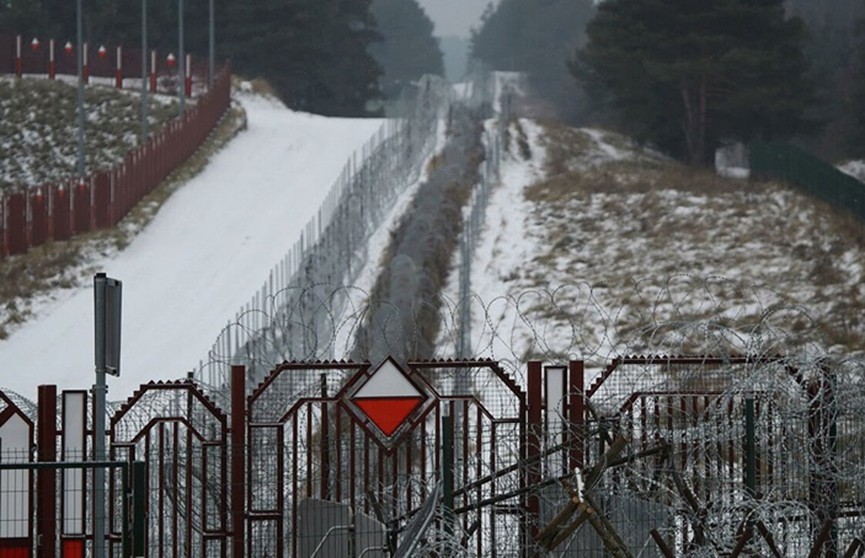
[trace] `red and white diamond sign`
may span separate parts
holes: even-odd
[[[369,378],[351,398],[354,404],[364,412],[385,436],[391,436],[408,417],[423,403],[425,396],[407,377],[405,373],[389,358],[385,362],[372,372]]]

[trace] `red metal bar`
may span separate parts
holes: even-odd
[[[51,469],[40,469],[37,474],[37,539],[41,541],[39,558],[55,558],[56,554],[55,542],[57,538],[56,528],[57,524],[57,484],[56,471]],[[41,462],[56,462],[57,416],[56,386],[50,385],[39,385],[38,390],[37,443],[37,459]]]
[[[570,456],[570,470],[583,466],[584,458],[585,423],[584,374],[584,361],[569,361],[569,405],[568,414],[570,443],[571,447]]]
[[[248,504],[245,486],[246,456],[246,430],[247,426],[245,382],[245,366],[235,365],[231,367],[231,515],[231,525],[232,539],[231,554],[232,558],[244,558],[245,544],[245,519],[244,508]]]
[[[92,226],[93,229],[101,229],[110,228],[113,224],[111,218],[110,206],[111,200],[111,178],[109,173],[102,172],[97,174],[94,178],[93,206],[92,217],[93,215]]]
[[[90,188],[88,183],[85,179],[78,182],[71,191],[73,210],[73,219],[72,234],[77,235],[85,232],[89,232],[90,228],[91,203]]]
[[[71,214],[68,190],[68,184],[62,183],[53,188],[51,192],[51,235],[54,241],[68,240],[71,236]]]
[[[542,430],[542,398],[543,386],[542,363],[538,361],[529,361],[528,366],[527,385],[528,403],[527,438],[526,457],[530,465],[526,474],[526,487],[537,486],[540,482],[540,442]],[[538,495],[534,492],[530,492],[527,498],[528,526],[528,533],[533,539],[537,534],[537,525],[540,518],[540,505]]]
[[[27,202],[24,193],[16,193],[6,197],[6,219],[7,241],[7,249],[9,255],[22,254],[28,250],[27,236]]]
[[[477,434],[476,447],[476,453],[479,455],[483,455],[483,436],[484,432],[483,425],[483,415],[480,406],[476,405]],[[480,479],[483,474],[481,459],[476,459],[475,479]],[[477,554],[479,556],[483,555],[482,536],[476,536]],[[478,488],[476,496],[478,500],[480,500],[481,492],[480,486]],[[482,511],[478,511],[478,521],[483,516]],[[468,494],[466,496],[468,500]]]
[[[157,457],[158,477],[158,515],[157,519],[158,533],[158,554],[159,558],[164,558],[165,554],[165,494],[166,490],[165,481],[166,472],[165,465],[165,454],[166,450],[165,443],[165,422],[159,422],[157,427],[158,439],[158,453]]]
[[[341,433],[342,435],[341,414],[338,404],[335,408],[335,420],[334,433],[335,441],[336,465],[334,476],[335,492],[335,498],[337,502],[342,502],[342,483],[341,481],[343,465],[342,460],[342,446]]]
[[[350,487],[349,488],[351,510],[356,510],[357,498],[356,498],[358,490],[356,474],[356,446],[357,442],[356,435],[357,428],[355,423],[351,421],[349,428],[349,442],[350,446],[349,461]]]
[[[8,229],[6,225],[6,214],[7,196],[3,195],[0,195],[0,258],[4,258],[8,256]]]
[[[185,94],[187,98],[192,97],[192,70],[191,72],[192,59],[191,55],[187,54],[186,57],[186,64],[185,69],[186,75],[184,80]]]
[[[32,189],[29,193],[29,230],[30,234],[29,245],[30,248],[44,244],[47,240],[48,236],[48,202],[44,195],[42,187]]]
[[[150,92],[155,93],[157,90],[157,59],[156,50],[151,51],[150,71],[149,76]]]
[[[330,496],[329,492],[330,464],[330,444],[329,437],[330,433],[329,424],[328,406],[326,400],[321,403],[321,410],[322,414],[321,421],[320,452],[321,477],[320,488],[320,499],[327,500]],[[326,396],[326,385],[323,381],[321,389],[323,398]]]
[[[307,440],[313,440],[313,405],[307,405],[306,428],[306,434]],[[306,498],[313,498],[313,475],[309,474],[306,479]],[[313,471],[314,467],[312,458],[315,453],[312,451],[306,451],[306,471]],[[323,449],[324,444],[322,440],[321,444]],[[322,429],[322,434],[324,434],[324,429]]]
[[[291,515],[292,529],[291,546],[292,544],[292,556],[297,556],[298,552],[297,548],[299,531],[298,526],[297,499],[292,497],[292,511]],[[292,416],[292,455],[296,456],[298,452],[298,424],[297,415],[295,412]],[[291,494],[297,494],[298,482],[298,463],[297,459],[292,459],[291,480]],[[281,542],[282,518],[284,515],[280,508],[279,519],[277,523],[278,538],[278,542]],[[277,556],[283,556],[282,546],[278,547]],[[278,477],[282,476],[283,467],[278,467]]]

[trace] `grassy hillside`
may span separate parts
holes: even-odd
[[[235,105],[198,152],[132,210],[117,229],[97,231],[62,242],[50,242],[25,254],[0,260],[0,339],[7,337],[10,331],[26,320],[42,296],[48,296],[57,289],[68,288],[90,279],[94,271],[87,265],[92,255],[121,249],[148,223],[171,194],[206,165],[208,158],[245,126],[245,113]],[[0,79],[0,105],[4,116],[0,123],[0,145],[3,155],[0,159],[0,186],[16,188],[74,176],[76,160],[75,107],[77,88],[64,82],[32,79]],[[97,167],[110,166],[123,158],[128,149],[135,146],[140,128],[140,97],[133,92],[121,91],[108,87],[90,87],[87,93],[87,105],[92,108],[87,124],[88,162]],[[151,133],[176,115],[176,105],[173,99],[158,95],[150,105]]]
[[[691,169],[645,150],[614,133],[520,120],[511,124],[510,143],[502,171],[506,175],[533,175],[519,191],[495,193],[508,201],[488,213],[490,264],[471,285],[485,305],[471,329],[477,347],[495,346],[497,338],[511,340],[507,349],[518,361],[531,357],[575,357],[602,363],[612,355],[660,352],[670,354],[772,351],[786,353],[808,347],[843,355],[862,353],[865,343],[865,224],[784,184],[720,177],[710,172]]]
[[[73,177],[77,172],[77,85],[60,80],[53,81],[45,79],[4,77],[0,81],[0,183],[0,189],[18,188],[55,182]],[[88,86],[85,90],[86,123],[85,128],[86,146],[85,150],[87,171],[110,168],[121,161],[129,150],[138,144],[141,128],[141,103],[137,93],[106,86]],[[149,105],[149,123],[151,134],[178,113],[175,99],[160,95],[151,95]]]

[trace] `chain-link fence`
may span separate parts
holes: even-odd
[[[851,212],[861,220],[865,220],[865,184],[844,173],[801,148],[791,144],[778,142],[754,142],[749,145],[749,160],[751,172],[758,176],[768,176],[790,182],[809,194],[838,208]]]
[[[344,305],[344,290],[334,291],[332,285],[350,285],[367,261],[367,239],[404,189],[418,179],[435,146],[439,127],[443,125],[450,103],[450,86],[445,82],[429,75],[420,80],[412,95],[403,99],[402,118],[388,119],[370,141],[348,162],[316,215],[307,223],[300,238],[273,269],[261,288],[224,328],[196,372],[196,379],[218,391],[224,389],[229,363],[242,363],[248,367],[251,384],[259,381],[274,364],[286,359],[329,359],[334,353],[332,342],[340,310]]]

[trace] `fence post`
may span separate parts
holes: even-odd
[[[246,503],[245,476],[246,455],[245,448],[246,418],[246,395],[245,382],[246,371],[243,365],[232,365],[231,370],[231,484],[232,544],[232,558],[244,558],[245,536],[245,507]]]
[[[569,368],[570,375],[569,384],[569,410],[568,408],[570,455],[570,469],[582,468],[584,464],[584,453],[583,446],[585,438],[584,422],[585,418],[584,361],[570,361]]]
[[[56,558],[56,494],[56,470],[49,468],[39,468],[37,475],[37,537],[38,555],[42,558]],[[57,388],[53,385],[39,385],[38,390],[37,447],[37,460],[41,462],[56,462],[56,398]]]
[[[132,537],[131,554],[133,558],[143,558],[146,554],[146,524],[145,520],[146,498],[145,482],[146,476],[146,464],[142,461],[134,461],[132,465]]]
[[[453,528],[450,518],[452,517],[454,506],[454,428],[453,417],[449,415],[444,415],[441,417],[442,439],[442,476],[443,498],[443,506],[447,511],[448,523],[445,529],[452,534]]]
[[[542,388],[543,384],[542,365],[541,361],[529,361],[528,366],[528,420],[526,457],[527,463],[526,487],[528,491],[526,506],[528,514],[525,536],[532,540],[537,534],[537,524],[540,513],[540,503],[536,488],[540,482],[540,447],[542,432]],[[525,543],[524,548],[528,549],[529,545]]]

